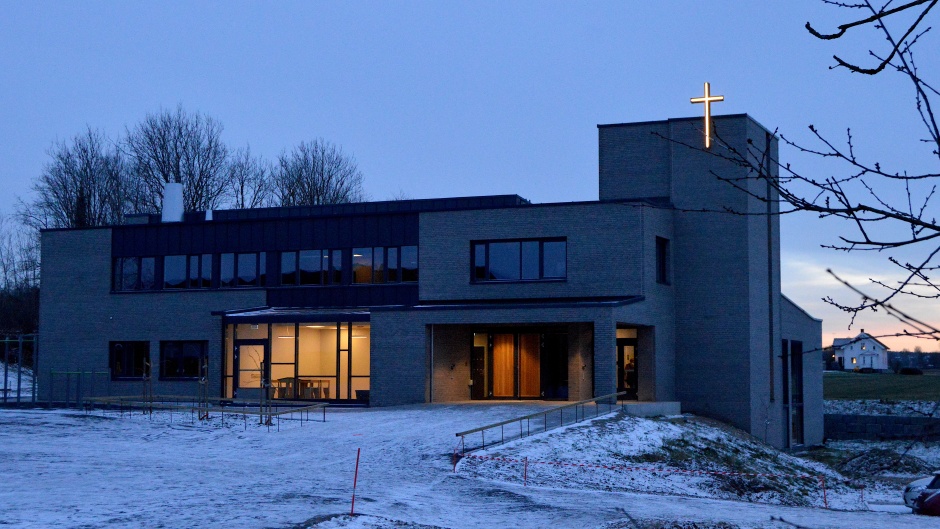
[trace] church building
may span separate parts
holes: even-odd
[[[701,117],[599,126],[599,198],[595,201],[534,204],[517,195],[447,198],[206,212],[174,212],[130,218],[126,225],[43,231],[39,377],[41,399],[62,401],[64,388],[43,383],[53,371],[81,370],[108,371],[111,395],[139,395],[142,379],[149,376],[156,395],[195,395],[202,380],[214,397],[325,401],[386,406],[414,403],[525,399],[575,401],[618,392],[639,403],[677,403],[674,409],[724,420],[780,448],[822,443],[821,323],[781,294],[779,218],[773,188],[757,180],[739,180],[746,192],[715,177],[744,178],[747,170],[714,155],[729,145],[741,153],[756,145],[777,158],[777,138],[746,114],[712,118],[723,144],[699,149],[703,136]]]

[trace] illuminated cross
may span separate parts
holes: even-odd
[[[690,102],[694,104],[700,103],[704,103],[705,111],[705,147],[706,149],[710,148],[711,140],[711,104],[714,102],[719,102],[724,100],[724,96],[710,96],[710,84],[706,81],[704,84],[704,97],[691,98]]]

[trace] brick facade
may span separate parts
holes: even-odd
[[[293,309],[298,324],[314,310],[339,321],[355,312],[371,323],[369,404],[377,406],[470,399],[470,358],[474,333],[545,329],[567,338],[567,399],[578,400],[615,392],[618,387],[617,329],[635,330],[639,401],[680,401],[682,409],[728,421],[777,446],[789,445],[780,356],[782,339],[800,339],[817,347],[821,334],[817,321],[780,299],[779,223],[771,191],[758,182],[746,182],[750,196],[715,177],[741,178],[741,169],[705,152],[684,146],[701,142],[701,118],[599,126],[599,201],[534,205],[517,196],[478,197],[222,212],[212,222],[191,213],[184,222],[83,230],[53,230],[42,233],[43,260],[40,323],[40,398],[62,400],[43,379],[53,370],[107,370],[109,340],[150,341],[151,360],[156,366],[160,340],[207,340],[209,347],[210,393],[221,395],[222,324],[238,310],[259,307],[258,322],[281,322]],[[220,253],[264,251],[268,277],[257,287],[173,291],[111,292],[112,258],[213,253],[217,275]],[[555,280],[515,281],[475,281],[471,259],[473,242],[551,238],[566,243],[566,277]],[[360,285],[351,280],[355,248],[418,246],[418,283]],[[278,283],[279,251],[337,249],[343,254],[343,281],[325,286],[282,286]],[[767,147],[776,159],[776,139],[747,115],[715,117],[716,135],[743,153],[749,144]],[[822,434],[820,365],[805,361],[806,443],[817,443]],[[195,382],[155,382],[157,394],[195,393]],[[109,393],[138,394],[139,383],[113,381]]]

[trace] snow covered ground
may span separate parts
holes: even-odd
[[[872,415],[923,416],[933,415],[940,416],[940,403],[929,401],[901,401],[879,400],[824,400],[824,414]]]
[[[939,520],[898,513],[830,510],[807,505],[777,505],[696,494],[695,478],[677,474],[667,479],[681,495],[637,491],[619,483],[629,477],[616,474],[604,478],[614,486],[575,480],[567,471],[539,467],[526,487],[510,464],[473,467],[466,458],[454,474],[451,457],[456,441],[455,432],[547,408],[544,403],[423,405],[373,409],[330,409],[326,423],[283,422],[279,432],[227,415],[223,426],[217,414],[210,424],[191,422],[190,414],[123,415],[56,410],[0,409],[0,524],[12,527],[138,527],[405,528],[577,527],[582,528],[736,528],[793,527],[771,518],[775,516],[811,528],[937,528]],[[643,422],[625,416],[615,421],[608,418],[542,434],[477,454],[526,454],[530,457],[586,459],[599,453],[592,445],[618,450],[624,457],[642,457],[642,446],[665,447],[686,426],[676,419]],[[356,504],[357,517],[342,517],[349,512],[356,450],[362,448]],[[712,436],[717,444],[730,442],[704,425],[690,437]],[[794,465],[819,470],[816,464],[781,459],[782,468]],[[844,507],[853,506],[847,492]]]
[[[691,416],[651,419],[616,415],[611,417],[550,432],[535,439],[517,441],[489,451],[488,456],[494,459],[472,456],[461,462],[460,471],[476,477],[522,482],[525,471],[528,484],[595,490],[640,492],[749,501],[786,505],[822,506],[843,510],[868,510],[857,483],[829,469],[826,465],[781,453],[735,429],[718,422]],[[875,483],[865,482],[869,497],[878,493],[880,501],[901,503],[896,489],[884,490]]]

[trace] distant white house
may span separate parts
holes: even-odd
[[[866,368],[877,370],[888,370],[888,347],[862,330],[855,338],[834,338],[832,346],[833,353],[839,366],[845,370],[852,370]]]

